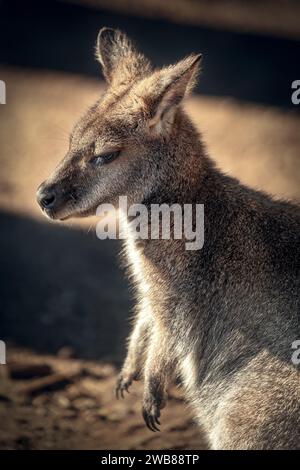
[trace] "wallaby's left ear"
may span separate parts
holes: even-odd
[[[106,27],[104,27],[99,32],[96,45],[96,58],[101,63],[106,80],[110,83],[115,79],[122,82],[129,81],[135,78],[141,77],[150,70],[150,63],[144,56],[137,51],[127,35],[119,30]]]
[[[182,60],[175,65],[165,68],[161,70],[152,76],[152,86],[149,86],[150,94],[146,95],[146,101],[150,106],[151,113],[150,128],[158,127],[159,130],[164,124],[167,125],[172,122],[176,108],[185,96],[195,86],[201,60],[203,54],[194,54]]]

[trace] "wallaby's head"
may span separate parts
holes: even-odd
[[[96,56],[102,67],[108,86],[106,93],[94,104],[75,126],[71,134],[68,152],[55,171],[38,189],[37,199],[44,212],[53,219],[65,219],[72,216],[94,215],[98,205],[107,202],[114,203],[120,195],[127,195],[132,201],[140,202],[152,191],[163,173],[167,175],[172,162],[175,158],[174,146],[180,137],[183,150],[183,161],[177,162],[184,167],[184,149],[192,145],[187,135],[179,136],[179,130],[185,125],[188,132],[189,124],[180,108],[180,104],[186,93],[191,89],[195,82],[201,55],[192,55],[174,65],[158,70],[152,70],[149,61],[136,50],[124,33],[104,27],[97,37]]]

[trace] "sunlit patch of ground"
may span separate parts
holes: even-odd
[[[257,189],[263,190],[278,198],[300,200],[300,115],[292,111],[283,111],[277,108],[253,105],[248,103],[240,103],[230,99],[204,98],[193,97],[188,104],[187,108],[195,123],[201,131],[208,146],[209,153],[221,169],[230,175],[238,178],[245,184]]]
[[[0,449],[180,449],[205,449],[205,443],[187,408],[183,403],[180,391],[174,387],[170,389],[168,406],[162,411],[161,421],[161,432],[152,433],[145,425],[141,413],[142,385],[136,381],[124,400],[117,401],[115,397],[116,369],[111,364],[49,356],[43,356],[24,350],[8,347],[9,366],[0,366]]]

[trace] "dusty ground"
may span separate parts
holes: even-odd
[[[1,314],[0,337],[47,354],[25,352],[17,348],[8,347],[8,366],[0,366],[0,448],[66,449],[137,448],[201,448],[204,444],[186,409],[174,391],[170,402],[163,414],[162,434],[153,434],[145,428],[140,413],[141,386],[137,385],[125,403],[114,400],[115,369],[112,364],[122,360],[131,302],[127,285],[117,266],[116,255],[118,248],[113,242],[105,244],[96,239],[92,220],[70,222],[60,225],[45,221],[35,202],[35,190],[64,154],[68,145],[68,133],[75,120],[103,89],[103,83],[83,77],[51,72],[40,72],[6,67],[0,70],[0,76],[8,85],[7,105],[1,107],[0,146],[1,169],[0,178],[1,257],[0,274]],[[300,200],[300,117],[294,112],[229,100],[197,96],[190,99],[186,106],[196,124],[202,131],[210,152],[222,169],[254,187],[261,188],[277,196]],[[68,379],[53,385],[59,389],[50,391],[43,388],[30,392],[30,387],[41,387],[32,376],[27,381],[9,377],[9,366],[14,363],[26,365],[33,362],[51,365],[46,377],[59,373]],[[63,345],[72,346],[77,356],[94,358],[98,362],[57,358],[56,353]]]
[[[9,364],[5,369],[1,365],[0,398],[0,449],[201,449],[206,446],[199,431],[182,401],[180,393],[176,388],[170,389],[170,399],[168,405],[162,414],[162,431],[154,433],[147,429],[142,419],[140,410],[141,388],[140,383],[134,383],[130,393],[125,400],[117,401],[114,394],[116,370],[111,364],[38,355],[23,350],[10,348],[9,357]],[[38,372],[32,368],[39,366]],[[35,373],[41,377],[35,377]]]

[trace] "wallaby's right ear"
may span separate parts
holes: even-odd
[[[96,57],[102,66],[104,75],[106,79],[109,83],[113,81],[117,71],[120,76],[119,79],[123,81],[126,80],[131,80],[136,77],[141,76],[150,69],[150,65],[143,55],[137,52],[134,46],[125,33],[124,33],[119,30],[105,27],[100,30],[98,35],[96,47]]]
[[[183,99],[192,89],[196,82],[197,73],[199,72],[199,65],[203,54],[193,54],[172,66],[166,67],[153,73],[152,75],[141,82],[137,93],[142,97],[145,108],[148,112],[149,120],[149,129],[157,134],[167,131],[172,127],[177,108]]]

